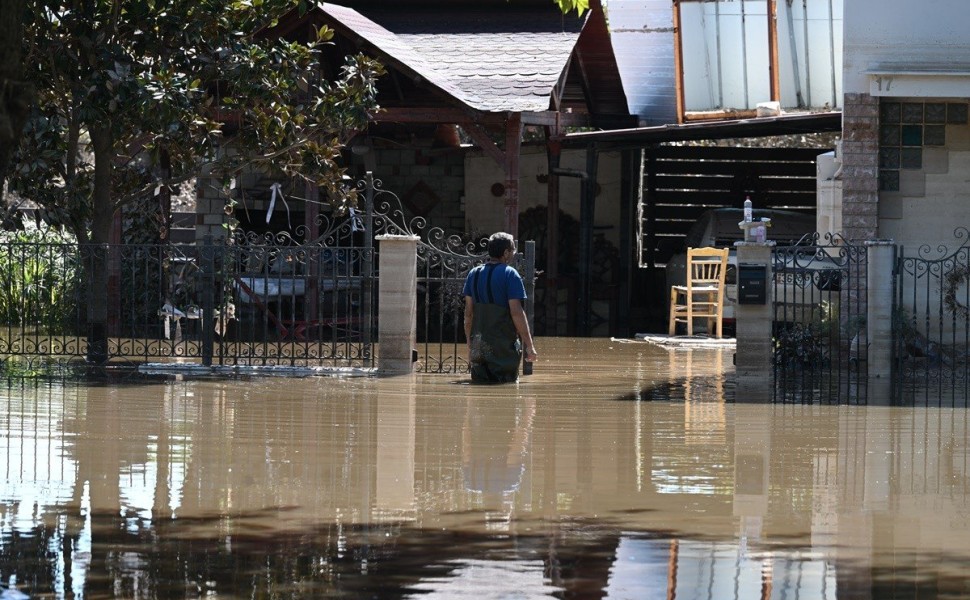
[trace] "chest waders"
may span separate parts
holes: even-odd
[[[493,295],[491,279],[497,263],[489,263],[485,268],[475,273],[472,285],[474,308],[472,324],[472,335],[470,356],[472,380],[476,382],[499,383],[516,381],[518,377],[518,368],[521,361],[521,343],[518,338],[508,305],[495,304]],[[477,297],[479,275],[484,275],[485,279],[486,296],[481,303]]]

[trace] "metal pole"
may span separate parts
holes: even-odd
[[[834,14],[833,1],[829,0],[829,28],[830,70],[832,93],[831,91],[832,109],[834,109],[840,105],[837,94],[836,66],[835,47]]]
[[[745,0],[741,0],[740,4],[741,14],[741,54],[743,74],[742,76],[743,82],[744,107],[750,107],[749,94],[747,45],[746,34],[746,19]]]
[[[789,41],[790,49],[792,56],[792,62],[796,100],[797,106],[800,108],[805,106],[801,85],[801,80],[798,56],[797,42],[795,36],[793,15],[792,0],[787,0],[786,19],[788,27]]]
[[[373,344],[373,316],[372,312],[374,245],[373,218],[374,208],[374,194],[375,186],[373,172],[368,171],[365,176],[365,213],[364,244],[362,262],[363,277],[362,294],[364,361],[367,366],[372,366],[374,359],[372,350]]]
[[[580,258],[579,263],[580,289],[578,310],[579,332],[580,336],[588,336],[590,332],[590,316],[591,304],[590,300],[591,286],[592,256],[592,235],[595,216],[595,202],[597,179],[598,149],[594,146],[590,146],[587,150],[587,177],[581,197],[580,216]]]
[[[803,28],[805,55],[806,87],[805,90],[807,107],[812,105],[812,92],[811,69],[809,36],[808,9],[807,0],[803,0]]]
[[[202,255],[203,304],[202,309],[202,361],[204,366],[211,367],[213,362],[214,332],[214,296],[215,274],[214,247],[212,235],[206,235],[203,242]]]
[[[526,293],[525,309],[527,321],[529,325],[529,330],[534,333],[534,309],[535,301],[534,297],[535,287],[535,268],[536,246],[535,241],[530,240],[525,242],[524,254],[525,260],[523,277]],[[534,364],[525,360],[525,354],[523,351],[523,375],[532,375],[533,365]]]

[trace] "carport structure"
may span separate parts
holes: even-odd
[[[816,194],[816,156],[827,150],[815,148],[757,148],[675,145],[671,143],[840,132],[842,128],[841,111],[822,112],[566,134],[563,139],[563,148],[585,148],[587,156],[587,181],[582,200],[580,255],[580,306],[576,331],[581,335],[590,330],[591,254],[597,164],[602,153],[621,151],[623,180],[619,212],[615,220],[620,229],[616,335],[626,335],[658,327],[657,314],[648,319],[634,314],[637,308],[664,308],[665,288],[660,268],[697,217],[709,208],[740,207],[748,194],[758,208],[785,208],[814,213]]]

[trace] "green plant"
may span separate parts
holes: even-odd
[[[819,304],[819,312],[816,318],[807,323],[795,322],[777,323],[773,341],[775,363],[785,368],[799,368],[823,366],[829,363],[831,345],[833,340],[837,340],[839,336],[839,313],[835,304],[824,301]]]
[[[24,220],[22,230],[0,232],[0,279],[6,283],[0,287],[0,320],[3,324],[21,327],[39,327],[50,333],[60,333],[67,329],[74,321],[77,293],[80,285],[79,268],[75,246],[64,232],[36,226],[33,222]]]

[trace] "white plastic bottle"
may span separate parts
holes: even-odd
[[[744,222],[752,223],[752,204],[750,196],[746,196],[744,203]]]

